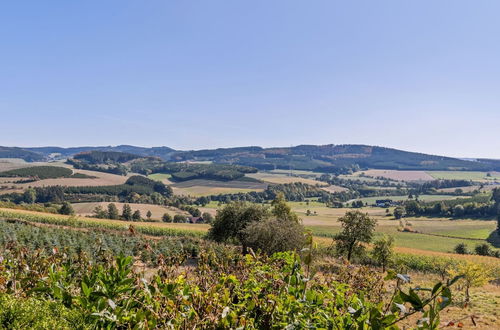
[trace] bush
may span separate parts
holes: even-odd
[[[256,251],[259,250],[267,254],[272,254],[277,252],[292,251],[299,251],[304,245],[304,227],[298,223],[269,218],[261,221],[250,223],[243,231],[245,244]]]
[[[492,251],[489,245],[485,243],[477,245],[476,245],[475,249],[475,253],[482,256],[491,256],[492,252]]]
[[[186,216],[184,215],[176,214],[173,219],[173,222],[176,223],[185,223],[186,221]]]
[[[469,254],[468,248],[467,248],[466,244],[462,243],[460,243],[456,245],[454,249],[454,252],[458,254]]]
[[[169,223],[173,221],[171,220],[173,220],[171,215],[167,213],[164,213],[162,217],[162,221],[164,222],[168,222]]]
[[[0,295],[0,328],[5,329],[73,329],[82,327],[83,321],[83,316],[76,311],[67,309],[60,303],[43,301],[30,298],[19,298],[9,295]]]
[[[66,202],[64,202],[59,211],[60,214],[66,215],[70,215],[74,214],[74,210],[70,203]]]

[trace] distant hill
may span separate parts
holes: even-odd
[[[158,157],[166,161],[174,162],[187,161],[208,161],[221,164],[234,164],[254,167],[260,169],[282,169],[309,170],[333,173],[341,173],[354,170],[371,168],[378,169],[413,170],[443,170],[500,171],[500,161],[487,159],[460,159],[405,151],[383,147],[364,145],[330,145],[301,145],[293,147],[284,147],[264,148],[255,146],[184,151],[177,151],[168,147],[157,147],[149,148],[126,145],[112,146],[62,148],[57,147],[17,148],[0,147],[0,158],[22,158],[28,161],[48,159],[56,153],[58,158],[68,158],[84,152],[96,151],[105,152],[118,152],[145,157]]]
[[[500,169],[500,163],[491,162],[471,161],[447,157],[430,155],[374,146],[362,145],[301,145],[294,147],[272,148],[249,147],[179,152],[172,154],[173,159],[188,161],[193,160],[202,161],[206,160],[224,163],[231,163],[255,167],[261,169],[285,169],[292,168],[298,170],[312,170],[328,172],[338,172],[343,170],[365,168],[407,170],[470,170],[485,171]]]
[[[44,147],[22,148],[25,150],[39,154],[46,158],[54,154],[60,154],[60,158],[67,158],[83,152],[96,151],[116,152],[120,152],[142,156],[148,156],[159,157],[166,160],[170,158],[170,155],[176,150],[166,147],[154,147],[150,148],[125,145],[121,145],[117,146],[101,146],[93,147],[89,146],[65,148],[57,147]]]
[[[0,158],[18,158],[23,159],[30,162],[36,161],[40,161],[44,160],[45,157],[43,155],[25,149],[14,147],[4,147],[0,146]]]

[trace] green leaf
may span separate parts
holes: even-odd
[[[444,285],[440,282],[439,282],[433,287],[432,291],[432,295],[436,294],[441,288]]]

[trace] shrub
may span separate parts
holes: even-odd
[[[32,298],[19,298],[12,295],[0,295],[0,328],[5,329],[73,329],[83,327],[84,316],[76,310],[71,310],[65,307],[60,303],[43,301]]]
[[[171,220],[173,220],[171,215],[167,213],[164,213],[162,217],[162,221],[164,222],[168,222],[169,223],[173,221]]]
[[[70,215],[74,214],[74,210],[70,203],[66,202],[64,202],[61,207],[59,211],[60,214],[66,215]]]
[[[256,251],[259,250],[267,254],[272,254],[277,252],[292,251],[299,251],[304,245],[304,227],[296,222],[279,220],[279,219],[268,218],[262,221],[254,222],[250,223],[246,228],[242,230],[244,237],[244,243],[249,247]]]
[[[458,254],[469,254],[469,252],[466,244],[462,243],[460,243],[456,245],[454,249],[454,252]]]
[[[491,248],[490,247],[487,243],[483,243],[483,244],[476,245],[475,249],[475,253],[482,256],[491,256],[492,252]]]

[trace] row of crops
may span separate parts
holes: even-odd
[[[156,266],[160,255],[164,257],[187,256],[196,256],[200,245],[199,239],[188,237],[167,237],[157,240],[148,240],[142,237],[99,230],[85,231],[70,230],[62,228],[42,227],[34,226],[28,223],[9,220],[10,221],[0,221],[0,249],[10,249],[14,246],[19,246],[33,251],[37,250],[46,255],[56,253],[56,251],[63,252],[75,258],[83,253],[93,261],[103,260],[111,256],[118,255],[130,256],[140,258],[146,265]]]
[[[11,210],[0,210],[0,219],[9,220],[20,220],[28,222],[72,227],[77,228],[83,228],[102,229],[122,231],[134,231],[142,234],[154,236],[171,236],[198,237],[202,237],[206,234],[200,231],[182,229],[165,227],[143,223],[125,224],[121,221],[107,220],[88,219],[71,216],[68,217],[55,215],[18,212]]]

